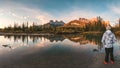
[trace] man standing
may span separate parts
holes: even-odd
[[[116,37],[115,36],[113,32],[112,34],[111,27],[109,26],[107,26],[106,29],[105,33],[104,33],[101,41],[103,44],[105,48],[105,53],[106,53],[105,57],[104,64],[108,64],[109,58],[109,54],[110,56],[111,64],[114,64],[114,60],[113,49],[113,45],[116,41]]]

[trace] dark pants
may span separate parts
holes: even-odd
[[[105,61],[108,62],[109,60],[109,54],[110,56],[110,60],[113,61],[114,61],[113,51],[113,47],[111,48],[105,48],[106,55],[105,56]]]

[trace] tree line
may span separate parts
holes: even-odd
[[[50,26],[46,25],[36,25],[33,21],[33,24],[29,26],[29,25],[28,21],[27,23],[23,23],[22,25],[18,25],[16,22],[13,27],[11,26],[5,27],[4,29],[0,29],[1,32],[5,32],[20,33],[77,33],[84,32],[93,31],[97,31],[101,32],[105,31],[106,24],[104,20],[100,17],[97,17],[98,20],[96,21],[92,21],[91,23],[91,20],[88,24],[87,22],[84,27],[74,26],[54,26],[48,25]],[[120,26],[116,26],[112,29],[115,31],[119,31],[120,30]]]

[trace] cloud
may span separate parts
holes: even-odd
[[[68,11],[65,11],[64,14],[63,12],[59,18],[61,20],[65,20],[63,21],[68,22],[75,19],[84,18],[90,19],[91,18],[99,16],[100,15],[92,11],[84,9],[74,8],[76,9],[72,9]]]
[[[0,18],[4,19],[2,20],[0,20],[0,25],[0,27],[4,25],[8,26],[7,25],[9,24],[5,24],[8,23],[12,25],[15,23],[13,22],[18,22],[16,23],[20,24],[24,22],[27,22],[28,20],[29,24],[33,24],[31,23],[36,22],[38,24],[44,24],[48,22],[49,20],[54,19],[54,16],[53,16],[48,12],[41,10],[42,9],[28,7],[24,5],[20,4],[16,4],[16,5],[17,6],[12,6],[15,5],[15,3],[13,4],[12,2],[13,5],[9,5],[4,7],[1,7],[0,11],[1,13],[0,14]],[[1,24],[1,23],[1,22],[5,22],[7,23]]]
[[[107,14],[112,17],[109,18],[109,19],[113,25],[117,24],[119,22],[120,14],[120,6],[119,8],[120,4],[119,6],[120,1],[116,1],[116,3],[111,3],[111,5],[108,5],[108,8],[109,12]],[[107,16],[107,15],[106,14],[106,16]]]
[[[15,13],[10,11],[8,14],[12,16],[20,19],[24,19],[22,16],[18,15]]]
[[[20,24],[24,22],[27,22],[28,20],[29,24],[33,24],[31,23],[36,22],[38,24],[44,24],[48,22],[48,21],[52,19],[53,20],[62,20],[66,23],[67,23],[72,20],[81,18],[85,18],[90,19],[94,17],[101,16],[103,19],[108,20],[112,20],[112,21],[117,19],[119,17],[115,14],[120,14],[120,7],[116,6],[109,6],[109,7],[108,11],[104,12],[103,10],[103,12],[99,12],[96,10],[94,10],[94,8],[89,9],[77,7],[75,6],[71,7],[70,9],[62,10],[55,15],[54,13],[49,13],[49,11],[42,10],[41,8],[36,8],[27,6],[24,4],[22,4],[14,2],[10,2],[7,4],[3,4],[2,8],[0,5],[0,19],[3,19],[1,20],[0,21],[0,27],[4,25],[3,24],[7,26],[8,24],[8,23],[12,25],[15,23],[13,22],[18,22],[16,23]],[[7,22],[2,24],[1,23],[1,22]],[[114,23],[113,21],[112,23]]]
[[[114,13],[119,14],[120,14],[120,7],[115,6],[111,6],[110,8]]]
[[[60,20],[62,20],[66,22],[67,23],[72,20],[78,19],[81,18],[85,18],[89,19],[94,18],[98,16],[100,16],[102,18],[104,19],[102,20],[109,21],[111,25],[114,25],[117,21],[118,16],[116,16],[113,12],[109,11],[105,11],[100,13],[100,12],[95,11],[91,9],[90,11],[90,9],[78,8],[74,8],[68,11],[64,11],[66,12],[62,13],[60,17],[57,18]]]
[[[50,14],[49,13],[39,9],[35,9],[27,8],[23,7],[25,8],[21,8],[26,12],[27,12],[27,15],[25,16],[28,16],[24,18],[30,18],[32,21],[32,18],[34,22],[35,20],[40,24],[44,24],[48,22],[49,22],[49,20],[56,18]],[[26,13],[22,13],[25,15]]]

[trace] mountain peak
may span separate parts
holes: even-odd
[[[84,27],[86,24],[90,23],[94,23],[100,21],[98,20],[103,21],[101,22],[107,24],[105,25],[109,24],[109,21],[105,21],[101,19],[103,18],[99,17],[95,17],[97,18],[88,19],[84,18],[80,18],[77,20],[73,20],[64,25],[65,26],[71,26]]]

